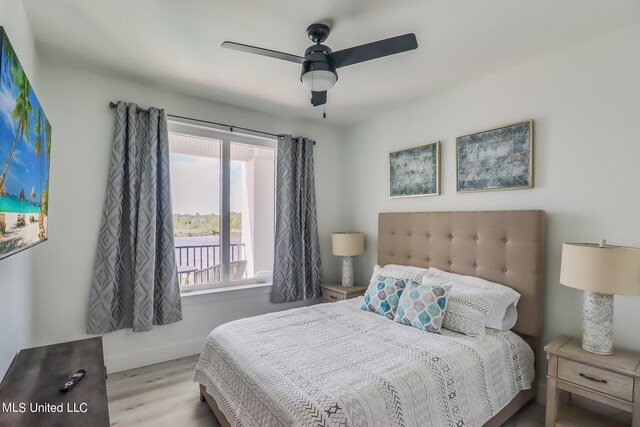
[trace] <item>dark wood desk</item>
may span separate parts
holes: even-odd
[[[15,358],[0,386],[0,426],[4,427],[43,426],[77,426],[106,427],[110,425],[109,418],[103,350],[101,337],[87,339],[21,350]],[[80,369],[87,369],[87,374],[73,389],[65,393],[58,391],[70,376]]]

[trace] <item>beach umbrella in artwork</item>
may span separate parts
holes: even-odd
[[[33,200],[35,200],[36,196],[35,189],[35,187],[32,187],[32,190],[30,194],[30,198]]]

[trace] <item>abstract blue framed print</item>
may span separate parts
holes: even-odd
[[[51,146],[51,126],[18,58],[3,28],[0,27],[0,191],[0,259],[8,256],[47,240],[47,231],[49,173]]]
[[[390,153],[390,198],[437,195],[440,195],[440,142],[436,142],[424,145],[401,150]]]
[[[533,119],[459,137],[456,140],[456,148],[457,192],[467,192],[497,190],[533,188]]]

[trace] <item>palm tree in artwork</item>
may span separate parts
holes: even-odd
[[[2,44],[5,48],[4,53],[4,59],[7,63],[7,65],[12,72],[11,76],[14,83],[15,81],[16,72],[15,68],[18,63],[18,59],[16,54],[11,44],[4,34]]]
[[[52,129],[51,125],[48,119],[45,116],[45,143],[46,147],[45,148],[46,158],[49,161],[44,164],[50,164],[51,159],[50,154],[51,156],[51,149]],[[48,204],[49,184],[49,180],[48,176],[49,172],[47,169],[47,180],[45,184],[46,194],[46,198],[43,204],[46,212],[48,212]]]
[[[41,161],[43,144],[41,120],[41,115],[42,111],[41,108],[38,108],[36,114],[36,122],[33,127],[34,132],[36,137],[34,148],[37,156],[39,173],[38,177],[39,185],[39,192],[41,192],[41,177],[42,173],[41,168]]]
[[[10,151],[4,171],[0,177],[0,188],[3,188],[17,143],[18,139],[22,137],[28,145],[28,138],[30,126],[30,116],[33,112],[33,108],[30,100],[31,90],[31,86],[24,70],[20,65],[11,69],[18,88],[18,93],[15,106],[12,112],[12,117],[18,120],[18,125],[11,150]]]
[[[45,118],[45,131],[46,153],[46,157],[50,162],[51,144],[51,136],[52,130],[51,125],[48,119]]]
[[[40,161],[42,153],[42,138],[41,115],[42,111],[39,107],[36,113],[36,122],[33,127],[34,132],[36,136],[36,139],[34,147],[37,156]]]

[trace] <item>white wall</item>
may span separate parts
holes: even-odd
[[[330,233],[338,228],[341,218],[335,207],[338,203],[339,176],[331,167],[340,154],[341,135],[328,127],[227,106],[141,84],[115,79],[42,60],[40,72],[42,83],[39,95],[46,101],[46,112],[53,126],[49,233],[50,241],[37,256],[34,271],[35,288],[34,311],[34,337],[36,345],[86,337],[85,328],[99,226],[104,198],[113,131],[113,114],[107,102],[121,100],[136,102],[140,105],[164,107],[169,113],[265,130],[273,133],[288,132],[316,139],[317,190],[319,226],[325,276],[330,279],[338,276],[338,260],[330,254]],[[159,327],[148,333],[128,334],[124,331],[104,334],[105,354],[109,370],[120,370],[199,352],[206,336],[217,325],[238,318],[289,307],[293,305],[273,305],[268,302],[268,295],[254,290],[253,294],[235,298],[220,297],[184,298],[183,322]]]
[[[603,238],[614,244],[640,246],[640,228],[638,224],[640,209],[639,173],[640,145],[638,126],[640,119],[640,26],[637,25],[583,44],[541,57],[366,121],[349,131],[343,161],[345,191],[342,196],[350,229],[366,232],[367,254],[356,258],[358,282],[365,283],[376,260],[377,213],[387,211],[412,211],[542,209],[547,212],[548,228],[546,298],[544,340],[560,334],[581,335],[582,292],[559,285],[561,243],[567,241],[598,241]],[[527,190],[455,194],[455,136],[530,118],[535,119],[535,189]],[[388,199],[388,152],[437,140],[442,142],[442,195],[435,197]],[[615,344],[640,351],[640,297],[615,297]]]
[[[31,268],[34,261],[34,253],[42,249],[45,243],[36,248],[28,250],[0,261],[0,378],[2,378],[11,361],[18,350],[29,345],[31,338],[32,300],[32,272]],[[30,80],[37,95],[41,95],[37,72],[36,56],[33,38],[22,2],[11,0],[0,0],[0,25],[4,27],[18,57]]]

